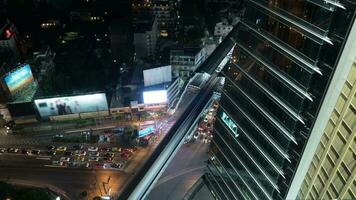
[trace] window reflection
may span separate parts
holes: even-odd
[[[280,53],[271,47],[267,41],[263,41],[257,38],[250,33],[242,26],[236,39],[239,43],[247,48],[257,56],[272,63],[275,66],[283,73],[290,78],[290,80],[301,86],[301,87],[308,88],[311,80],[312,75],[311,72],[307,71],[295,63],[284,55]]]

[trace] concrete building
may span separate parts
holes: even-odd
[[[157,18],[154,16],[150,15],[145,18],[138,20],[140,21],[136,21],[136,27],[134,33],[134,44],[136,56],[136,58],[153,58],[155,54],[156,46],[158,35]]]
[[[139,0],[135,0],[132,5],[133,14],[134,22],[137,18],[137,16],[143,14],[141,13],[146,13],[150,14],[155,15],[157,19],[158,29],[159,32],[161,37],[169,37],[174,36],[177,30],[177,21],[178,23],[177,16],[178,16],[177,11],[177,3],[176,1],[168,0],[167,1],[161,0],[155,0],[147,1]]]
[[[214,36],[217,37],[223,37],[223,38],[227,36],[233,28],[233,25],[231,25],[226,21],[228,20],[224,20],[221,22],[216,23],[215,27],[214,28]]]
[[[191,73],[195,71],[197,67],[205,61],[206,57],[205,48],[198,47],[192,48],[183,48],[185,47],[181,48],[172,49],[170,53],[170,64],[172,65],[173,71],[173,77],[175,77],[179,76],[183,78],[185,77],[189,77]]]
[[[355,183],[356,171],[356,102],[356,63],[354,62],[346,80],[340,90],[335,90],[335,96],[338,96],[337,100],[326,126],[323,131],[322,136],[305,177],[299,193],[299,199],[356,199],[356,187]]]
[[[19,50],[17,46],[17,40],[18,34],[17,29],[14,24],[12,24],[8,19],[2,24],[0,24],[1,28],[0,29],[0,52],[11,52],[12,55],[16,57],[19,57]]]

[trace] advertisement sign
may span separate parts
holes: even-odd
[[[99,94],[79,95],[77,96],[59,97],[43,99],[39,99],[35,100],[35,104],[38,111],[41,117],[46,117],[59,115],[63,115],[79,113],[94,112],[104,111],[108,110],[108,107],[105,93],[97,93]]]
[[[144,70],[143,69],[144,85],[145,87],[160,84],[170,82],[172,81],[172,70],[171,65],[167,65],[169,66],[164,66],[150,69]]]
[[[234,121],[224,112],[222,112],[221,118],[222,120],[229,129],[233,132],[235,137],[238,137],[239,134],[237,132],[238,128]]]
[[[143,95],[144,103],[147,104],[163,103],[167,102],[167,91],[165,90],[159,90],[155,91],[149,91],[143,92]]]
[[[29,101],[31,101],[33,96],[36,91],[37,87],[37,85],[34,80],[31,70],[30,65],[26,64],[12,72],[8,73],[4,78],[5,83],[9,91],[12,98],[16,100],[21,99],[25,99],[23,100],[29,99]]]
[[[154,132],[154,128],[152,127],[148,127],[144,129],[139,131],[138,134],[138,138],[144,137]]]

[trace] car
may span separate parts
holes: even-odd
[[[60,161],[52,161],[52,165],[59,166],[64,166],[65,165],[64,162]]]
[[[60,146],[56,148],[56,151],[61,152],[65,152],[67,149],[68,148],[64,146]]]
[[[10,153],[18,153],[19,149],[17,148],[9,148],[6,150]]]
[[[74,154],[73,153],[72,151],[65,151],[64,155],[66,156],[70,156]]]
[[[105,169],[111,168],[111,163],[104,163],[103,166],[104,170]]]
[[[31,154],[36,155],[40,155],[40,152],[42,151],[38,150],[33,150],[32,149]]]
[[[29,154],[29,151],[26,149],[22,149],[21,152],[23,154]]]
[[[104,157],[113,157],[116,155],[113,153],[107,152],[109,153],[105,153],[101,155]]]
[[[105,162],[112,162],[113,160],[113,158],[111,157],[104,157],[101,159]]]
[[[97,168],[103,168],[104,163],[103,165],[103,163],[98,163],[94,166]]]
[[[206,123],[208,122],[208,118],[206,116],[203,121]]]
[[[73,148],[75,150],[82,150],[83,149],[83,145],[74,145]]]
[[[132,153],[133,153],[138,149],[134,148],[129,148],[125,150],[129,152]]]
[[[99,149],[101,150],[99,151],[103,151],[101,152],[105,151],[108,152],[106,151],[110,151],[110,149],[105,147],[103,147]]]
[[[51,156],[56,155],[56,152],[52,150],[48,150],[50,151],[47,151],[47,155]]]
[[[67,163],[69,165],[67,166],[74,167],[78,167],[79,165],[79,163],[74,161],[71,161]]]
[[[121,152],[122,150],[122,148],[118,147],[112,147],[111,151],[116,152]]]
[[[89,156],[92,157],[97,157],[101,154],[98,152],[89,152]]]
[[[8,130],[12,129],[12,128],[16,127],[16,123],[12,120],[10,121],[8,121],[5,125],[4,127]]]
[[[5,148],[0,148],[0,153],[4,153],[6,150]]]
[[[81,135],[89,135],[90,133],[90,131],[85,131],[81,132]]]
[[[90,163],[86,162],[88,163],[85,163],[81,164],[81,167],[88,168],[90,167]]]
[[[121,157],[126,159],[127,158],[131,157],[130,156],[130,154],[124,152],[120,154]]]
[[[85,156],[86,155],[86,151],[82,150],[76,150],[74,153],[74,155]]]
[[[113,168],[121,169],[123,167],[123,163],[112,163],[111,166]]]
[[[88,151],[94,152],[98,151],[98,147],[92,147],[94,146],[90,147],[89,146]]]
[[[55,148],[56,147],[51,145],[46,147],[48,148],[46,149],[50,150],[54,150]]]
[[[65,162],[69,162],[70,160],[70,158],[68,157],[62,157],[61,156],[60,161]]]
[[[76,156],[75,159],[77,161],[84,162],[85,161],[85,157],[83,156]]]
[[[194,136],[194,139],[198,139],[199,135],[199,133],[195,133],[197,134],[194,134],[193,138]]]
[[[132,150],[128,149],[125,149],[121,152],[125,153],[130,154],[132,153]]]
[[[59,138],[63,138],[65,136],[62,134],[58,134],[53,137]]]
[[[99,157],[89,157],[88,160],[90,162],[94,162],[92,161],[98,162],[99,161]]]

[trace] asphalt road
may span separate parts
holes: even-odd
[[[47,187],[62,194],[69,199],[78,200],[81,192],[88,191],[88,197],[84,199],[92,199],[93,197],[108,194],[115,197],[121,192],[125,184],[127,184],[135,173],[149,157],[159,141],[164,136],[161,135],[159,140],[145,148],[140,148],[140,150],[134,153],[127,163],[123,170],[93,169],[57,168],[59,167],[45,167],[45,165],[50,165],[52,161],[37,159],[37,156],[31,156],[18,153],[5,153],[0,155],[0,181],[8,181],[11,183],[29,186],[43,187]],[[2,143],[1,147],[16,147],[23,148],[27,147],[31,149],[44,149],[43,144],[32,144],[27,142],[30,140],[42,140],[46,138],[52,138],[54,133],[49,133],[45,134],[34,134],[33,136],[21,135],[11,137],[6,136],[7,140]],[[162,128],[162,132],[166,132],[172,125],[172,121],[158,122],[157,125]],[[20,140],[14,145],[11,141]]]
[[[2,154],[4,155],[0,155],[0,180],[32,186],[47,187],[55,188],[53,189],[64,193],[68,197],[75,200],[79,199],[81,191],[87,191],[91,197],[103,195],[107,193],[110,186],[112,195],[116,195],[120,190],[128,179],[130,174],[124,171],[115,170],[93,169],[81,169],[49,167],[43,167],[51,161],[36,159],[36,156],[28,156],[19,154],[11,155]],[[110,178],[109,182],[108,182],[109,176]],[[107,183],[109,184],[102,184]]]

